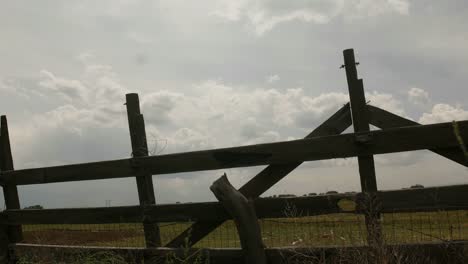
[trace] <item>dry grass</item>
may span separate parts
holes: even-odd
[[[269,247],[292,246],[357,246],[366,244],[366,229],[363,216],[352,214],[331,214],[333,215],[306,216],[260,220],[264,242]],[[381,221],[385,241],[389,244],[451,241],[456,240],[468,240],[468,211],[442,211],[440,212],[418,213],[403,213],[383,214]],[[96,246],[143,247],[144,243],[142,224],[124,224],[76,225],[27,225],[23,227],[26,241],[30,243],[51,244],[66,244]],[[228,221],[194,246],[198,247],[240,247],[237,232],[233,221]],[[160,223],[162,243],[168,242],[182,231],[189,227],[191,223]]]
[[[468,263],[466,259],[459,261],[467,256],[467,249],[453,251],[448,245],[445,249],[440,249],[438,259],[428,259],[433,252],[427,252],[423,249],[408,252],[404,247],[394,245],[409,243],[425,243],[440,242],[450,245],[449,241],[468,240],[468,211],[442,211],[425,213],[403,213],[383,214],[381,220],[384,243],[372,251],[364,250],[357,247],[366,245],[367,241],[364,216],[354,214],[338,214],[314,216],[305,216],[298,212],[294,212],[288,218],[266,219],[260,220],[263,239],[267,247],[290,247],[287,257],[290,263],[386,263]],[[139,224],[124,224],[82,225],[31,225],[23,227],[26,240],[31,243],[98,246],[133,247],[144,247],[143,227]],[[232,221],[228,221],[194,246],[198,248],[225,247],[239,248],[240,244],[235,226]],[[41,263],[113,263],[117,264],[126,263],[117,256],[105,252],[101,254],[83,255],[77,255],[76,260],[65,262],[60,262],[61,256],[54,256],[54,262],[41,262],[33,256],[21,260],[20,264]],[[179,233],[189,227],[191,223],[160,223],[163,244],[167,242]],[[334,254],[321,252],[316,253],[314,247],[343,247]],[[174,257],[159,263],[193,263],[183,261]],[[303,248],[310,248],[311,252],[303,252]]]

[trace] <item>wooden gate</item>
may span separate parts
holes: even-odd
[[[320,214],[344,212],[337,204],[342,199],[354,200],[358,204],[353,213],[366,215],[368,249],[378,255],[383,243],[380,214],[387,212],[450,210],[465,209],[468,205],[468,185],[463,185],[391,191],[378,191],[373,155],[426,149],[466,167],[468,163],[468,154],[464,140],[468,138],[468,121],[422,125],[366,103],[362,79],[358,78],[353,49],[344,50],[344,65],[351,100],[303,139],[290,141],[162,155],[148,156],[144,119],[140,112],[138,94],[127,94],[126,101],[132,151],[132,158],[50,167],[14,170],[6,117],[1,118],[0,184],[2,185],[7,209],[0,214],[0,263],[8,263],[19,251],[45,249],[72,251],[77,247],[34,245],[23,244],[21,225],[34,224],[143,223],[147,249],[105,249],[126,254],[165,254],[176,251],[187,242],[192,246],[231,217],[219,202],[161,205],[156,204],[152,175],[264,165],[268,166],[240,188],[239,192],[248,199],[252,198],[257,218],[285,217],[284,208],[286,204],[294,205],[299,210]],[[17,187],[23,185],[119,178],[136,177],[140,206],[63,209],[21,210]],[[357,156],[362,192],[357,194],[344,194],[308,197],[288,198],[256,199],[304,162]],[[195,221],[192,226],[165,245],[161,245],[160,232],[156,222]],[[206,249],[213,260],[220,261],[241,256],[240,250]],[[267,249],[267,257],[272,263],[278,254],[287,254],[280,249]],[[353,133],[342,134],[350,125],[355,129]],[[371,124],[381,130],[370,130]],[[88,247],[90,251],[104,249]],[[425,246],[439,248],[439,244]]]

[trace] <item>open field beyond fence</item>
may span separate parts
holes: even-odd
[[[354,214],[333,214],[329,215],[297,217],[259,220],[262,230],[263,239],[267,247],[294,246],[365,245],[366,239],[366,228],[363,215]],[[438,242],[468,239],[468,210],[458,210],[456,211],[422,212],[416,213],[394,213],[382,215],[382,225],[385,241],[390,244],[399,243],[428,242]],[[137,223],[121,223],[117,224],[56,225],[24,225],[23,230],[25,238],[25,242],[43,244],[103,246],[130,247],[143,247],[145,242],[142,225]],[[232,221],[228,221],[205,238],[196,244],[195,247],[212,247],[216,248],[235,247],[240,247],[236,227]],[[182,231],[189,227],[192,223],[160,223],[162,243],[167,243]]]

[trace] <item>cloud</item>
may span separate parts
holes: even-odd
[[[392,9],[396,11],[397,13],[405,15],[409,15],[410,5],[409,1],[405,0],[388,0],[388,3]]]
[[[453,5],[447,1],[371,0],[321,0],[307,1],[225,0],[189,1],[175,0],[151,1],[87,1],[59,4],[44,4],[34,0],[25,7],[17,1],[6,1],[0,10],[1,16],[12,23],[1,24],[3,38],[9,41],[0,43],[0,91],[0,110],[9,117],[15,166],[19,168],[130,157],[130,144],[124,102],[128,88],[140,94],[151,152],[157,155],[182,151],[302,138],[348,101],[345,76],[338,68],[342,60],[342,48],[354,47],[361,63],[360,72],[366,83],[367,99],[373,104],[396,113],[432,122],[463,117],[467,109],[455,104],[468,96],[467,81],[468,61],[466,23],[468,16],[462,0]],[[137,204],[138,200],[133,178],[126,181],[110,181],[64,184],[60,192],[55,185],[33,186],[22,189],[22,200],[63,206],[104,205],[104,199],[113,199],[113,203]],[[376,155],[379,188],[408,186],[412,183],[443,184],[466,181],[466,168],[457,165],[429,162],[401,154],[401,156]],[[324,191],[330,189],[348,190],[359,186],[359,175],[353,158],[329,163],[309,162],[273,188],[272,193]],[[178,200],[175,190],[185,193],[187,200],[212,198],[207,186],[224,171],[206,172],[154,177],[160,201]],[[422,88],[430,95],[431,103],[420,109],[410,102],[407,94],[409,85]],[[249,168],[241,170],[225,170],[235,183],[240,185],[262,168]],[[432,108],[438,96],[448,106],[443,112]],[[280,75],[280,80],[269,84],[266,77]],[[173,182],[163,183],[177,177]],[[80,51],[86,51],[73,58]]]
[[[330,19],[327,15],[317,12],[313,10],[297,10],[290,13],[274,16],[268,17],[263,13],[261,12],[249,15],[249,19],[255,28],[255,32],[259,35],[261,35],[271,30],[279,24],[296,20],[307,22],[312,22],[316,24],[323,24],[328,23]]]
[[[155,138],[167,140],[167,147],[164,153],[180,151],[246,144],[281,140],[280,134],[277,130],[293,122],[293,118],[290,114],[295,111],[294,105],[299,98],[295,90],[288,90],[284,93],[274,89],[252,88],[232,87],[215,80],[209,80],[193,86],[190,93],[176,93],[165,91],[161,91],[142,96],[142,108],[151,132]]]
[[[142,112],[145,116],[148,140],[150,151],[153,155],[239,145],[272,142],[304,137],[305,128],[310,131],[349,100],[347,93],[331,92],[314,95],[306,94],[302,88],[271,89],[263,87],[230,85],[218,80],[208,80],[193,85],[179,92],[161,90],[149,93],[140,93]],[[123,95],[126,90],[110,66],[95,64],[85,66],[83,75],[77,79],[67,79],[51,73],[44,76],[52,87],[41,92],[62,95],[62,87],[76,83],[80,95],[75,98],[87,98],[90,102],[63,97],[63,104],[49,111],[36,114],[27,124],[20,128],[16,127],[14,132],[20,139],[13,144],[27,146],[27,152],[25,148],[19,148],[20,156],[23,165],[38,166],[61,164],[80,161],[109,159],[116,155],[125,157],[130,155],[123,100]],[[217,171],[160,176],[155,181],[159,191],[160,200],[172,202],[179,200],[206,200],[207,196],[190,188],[203,189],[223,173]],[[305,181],[311,169],[322,171],[327,168],[338,168],[339,171],[353,168],[357,165],[355,159],[338,159],[305,165],[288,185],[302,190],[297,184]],[[399,114],[405,114],[402,103],[391,94],[372,91],[366,95],[372,104]],[[421,161],[421,155],[406,153],[401,155],[383,156],[376,156],[376,164],[384,167],[392,167],[410,166]],[[227,170],[229,174],[239,186],[257,173],[258,168],[249,168],[241,170]],[[126,199],[134,199],[131,193],[125,193]],[[446,107],[444,113],[457,111]],[[276,187],[270,192],[278,192],[282,187]],[[441,112],[436,106],[432,114]],[[114,99],[120,93],[121,99]],[[39,159],[37,153],[44,154]],[[352,187],[342,187],[346,191]],[[50,144],[55,147],[44,148]],[[103,102],[97,105],[91,102]],[[97,87],[94,91],[90,87]],[[94,186],[98,190],[102,187]],[[103,183],[102,188],[108,185]],[[92,156],[90,150],[95,152]]]
[[[291,1],[273,0],[253,0],[231,1],[226,0],[217,5],[213,14],[229,21],[243,21],[250,27],[252,27],[257,35],[262,35],[281,24],[293,21],[299,21],[307,23],[322,24],[328,23],[333,19],[340,16],[349,19],[359,19],[393,13],[400,15],[408,15],[410,5],[407,0],[361,0],[343,1],[345,0],[313,1],[295,0]]]
[[[276,75],[271,75],[266,78],[266,81],[269,83],[274,83],[280,80],[280,79],[279,75],[278,75],[274,74]]]
[[[56,93],[61,95],[65,98],[70,101],[75,100],[82,100],[86,98],[86,93],[88,90],[81,82],[77,80],[73,80],[62,78],[58,78],[52,73],[46,70],[41,70],[40,73],[43,79],[39,82],[39,86],[44,88],[44,94],[52,93]]]
[[[301,93],[297,95],[298,100],[298,104],[293,104],[297,107],[294,112],[294,122],[297,126],[305,128],[310,128],[318,125],[318,122],[328,117],[327,116],[332,114],[343,105],[349,101],[349,95],[342,93],[334,93],[336,92],[320,94],[319,96],[313,97],[306,96],[302,94],[302,90],[300,90]]]
[[[309,95],[301,88],[274,89],[262,87],[246,87],[229,85],[217,80],[207,80],[184,90],[191,92],[171,92],[164,90],[142,95],[142,108],[149,132],[155,140],[164,141],[164,153],[229,146],[279,141],[294,138],[301,138],[349,101],[349,97],[346,93],[333,92]],[[372,104],[401,115],[406,114],[400,101],[390,94],[372,92],[367,95]]]
[[[7,85],[5,80],[3,80],[0,76],[0,90],[8,90],[10,89],[9,85]]]
[[[155,92],[150,94],[144,95],[141,101],[141,105],[142,111],[145,115],[146,118],[149,123],[153,123],[157,125],[164,125],[164,123],[172,122],[171,114],[175,107],[176,107],[177,101],[183,98],[183,95],[179,93],[170,92],[166,90]]]
[[[118,103],[128,91],[120,82],[110,65],[95,64],[83,61],[83,71],[81,75],[74,79],[72,78],[60,77],[48,70],[40,70],[40,79],[37,83],[39,89],[36,90],[32,89],[22,91],[31,94],[36,93],[43,97],[48,98],[52,96],[57,102],[62,103],[71,104],[78,107],[89,108],[95,108],[110,113],[114,112],[115,107]],[[86,55],[80,54],[81,57],[91,58],[90,55]]]
[[[447,104],[440,103],[433,106],[431,113],[425,113],[420,117],[419,122],[423,124],[428,124],[444,122],[449,122],[455,120],[468,120],[468,111],[464,110],[459,106],[454,106]]]
[[[361,18],[377,16],[390,13],[395,13],[399,15],[408,15],[410,7],[410,2],[406,0],[356,0],[352,1],[346,1],[347,3],[342,7],[346,8],[350,8],[350,18]],[[343,12],[347,12],[344,9]]]
[[[393,153],[382,155],[376,155],[375,158],[375,162],[377,165],[389,167],[389,168],[396,167],[410,166],[416,164],[424,159],[426,152],[418,151],[410,151],[412,152],[407,152]]]
[[[420,88],[416,88],[414,87],[408,90],[408,100],[412,103],[419,106],[425,106],[429,104],[430,102],[430,97],[428,92]]]
[[[96,58],[94,54],[95,53],[89,52],[80,52],[76,57],[77,60],[82,63],[86,65],[87,64],[89,64],[92,60]]]
[[[149,123],[147,123],[146,128],[148,147],[150,155],[158,155],[172,153],[176,153],[216,148],[220,146],[213,145],[215,141],[211,135],[205,131],[201,131],[192,127],[185,127],[175,128],[171,130]]]
[[[406,116],[406,115],[402,102],[393,95],[391,94],[385,93],[381,93],[374,91],[370,91],[372,92],[366,93],[366,97],[369,103],[370,104],[379,107],[383,109],[402,116]]]
[[[110,66],[90,63],[91,56],[82,54],[78,57],[86,58],[81,66],[83,71],[74,78],[63,77],[49,70],[41,70],[39,75],[36,79],[21,85],[21,80],[9,82],[9,86],[18,91],[24,99],[21,103],[28,105],[36,105],[36,107],[25,108],[26,113],[24,119],[15,120],[11,126],[12,136],[17,153],[17,166],[38,166],[89,161],[95,159],[99,160],[108,159],[115,155],[120,156],[126,152],[120,151],[110,152],[123,146],[120,142],[110,142],[117,136],[125,132],[122,128],[126,125],[124,100],[127,90],[120,82]],[[90,154],[82,150],[86,146],[92,149],[104,142],[109,143],[109,155],[105,157],[103,149]],[[114,134],[103,138],[99,135],[107,133]]]
[[[303,93],[302,89],[296,90],[295,102],[291,102],[292,107],[289,112],[288,118],[295,121],[293,123],[297,126],[305,128],[313,127],[319,124],[318,122],[323,120],[332,114],[338,109],[348,102],[349,102],[349,95],[344,93],[335,93],[337,92],[324,93],[314,97],[308,96]],[[381,93],[374,91],[366,94],[366,97],[371,104],[400,115],[405,115],[405,111],[401,102],[391,94]]]
[[[328,9],[333,9],[334,5],[327,4],[325,1],[319,1],[315,3],[311,2],[307,3],[303,1],[290,1],[286,2],[274,0],[270,1],[245,0],[243,1],[236,1],[237,3],[233,4],[232,1],[223,1],[221,5],[212,14],[231,21],[245,21],[249,27],[252,27],[257,35],[261,35],[271,30],[279,24],[296,20],[321,24],[327,23],[331,18],[333,11]]]

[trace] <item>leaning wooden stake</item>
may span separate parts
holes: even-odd
[[[225,173],[222,177],[217,180],[210,186],[210,190],[214,193],[216,197],[223,205],[226,210],[234,219],[238,232],[243,252],[245,257],[246,263],[254,263],[261,264],[266,263],[266,258],[263,241],[261,235],[260,228],[253,205],[246,197],[232,186],[228,180]]]

